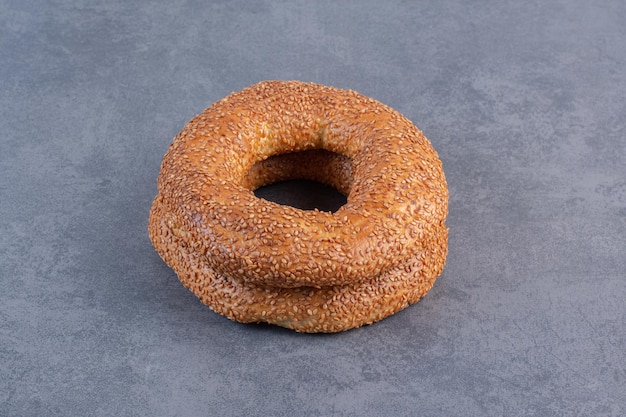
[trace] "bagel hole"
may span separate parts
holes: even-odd
[[[347,198],[336,189],[325,184],[311,180],[289,180],[272,183],[254,190],[254,193],[257,197],[283,205],[289,206],[303,210],[312,210],[316,209],[320,211],[335,212],[347,202]]]
[[[332,152],[320,149],[275,155],[254,165],[247,175],[244,181],[245,185],[254,192],[255,196],[269,201],[303,210],[316,210],[330,212],[335,212],[347,202],[352,178],[352,162],[348,157]]]

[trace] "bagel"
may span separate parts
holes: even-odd
[[[370,324],[399,311],[423,297],[443,270],[447,253],[448,190],[441,162],[428,139],[404,116],[384,104],[353,91],[298,81],[263,81],[221,99],[191,120],[177,135],[163,159],[158,180],[158,191],[149,214],[149,237],[162,259],[175,271],[182,283],[212,310],[238,322],[265,322],[303,332],[336,332]],[[347,202],[336,211],[302,210],[255,197],[254,189],[286,179],[308,179],[328,184],[347,196]]]

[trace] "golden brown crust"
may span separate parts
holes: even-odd
[[[447,251],[447,187],[439,158],[429,142],[413,124],[393,109],[355,92],[303,82],[268,81],[257,84],[222,99],[191,120],[175,139],[162,164],[158,194],[153,204],[149,222],[150,237],[161,257],[175,270],[182,282],[213,310],[235,320],[245,322],[267,322],[305,332],[340,331],[377,321],[417,301],[428,291],[443,268]],[[305,178],[326,182],[347,194],[347,203],[334,213],[300,210],[254,197],[253,189],[278,179]]]

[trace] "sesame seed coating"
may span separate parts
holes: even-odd
[[[448,191],[440,160],[426,137],[407,119],[386,105],[353,91],[297,81],[265,81],[225,97],[191,120],[175,138],[164,158],[158,180],[158,193],[151,208],[148,233],[158,253],[175,271],[183,284],[213,310],[239,322],[266,322],[304,332],[335,332],[373,323],[417,301],[426,294],[443,269],[447,252],[447,217]],[[333,213],[301,210],[257,198],[253,192],[256,188],[282,179],[313,179],[331,185],[347,196],[347,203]]]

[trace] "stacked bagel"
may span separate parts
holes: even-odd
[[[407,119],[389,107],[353,91],[297,81],[264,81],[223,98],[192,119],[178,134],[164,158],[158,180],[158,192],[150,212],[149,235],[156,250],[184,284],[212,310],[238,322],[266,322],[304,332],[335,332],[370,324],[402,309],[425,296],[443,269],[447,252],[447,215],[448,191],[440,160],[427,138]],[[328,184],[347,196],[347,203],[333,213],[314,210],[302,210],[255,197],[255,188],[286,179],[309,179]]]

